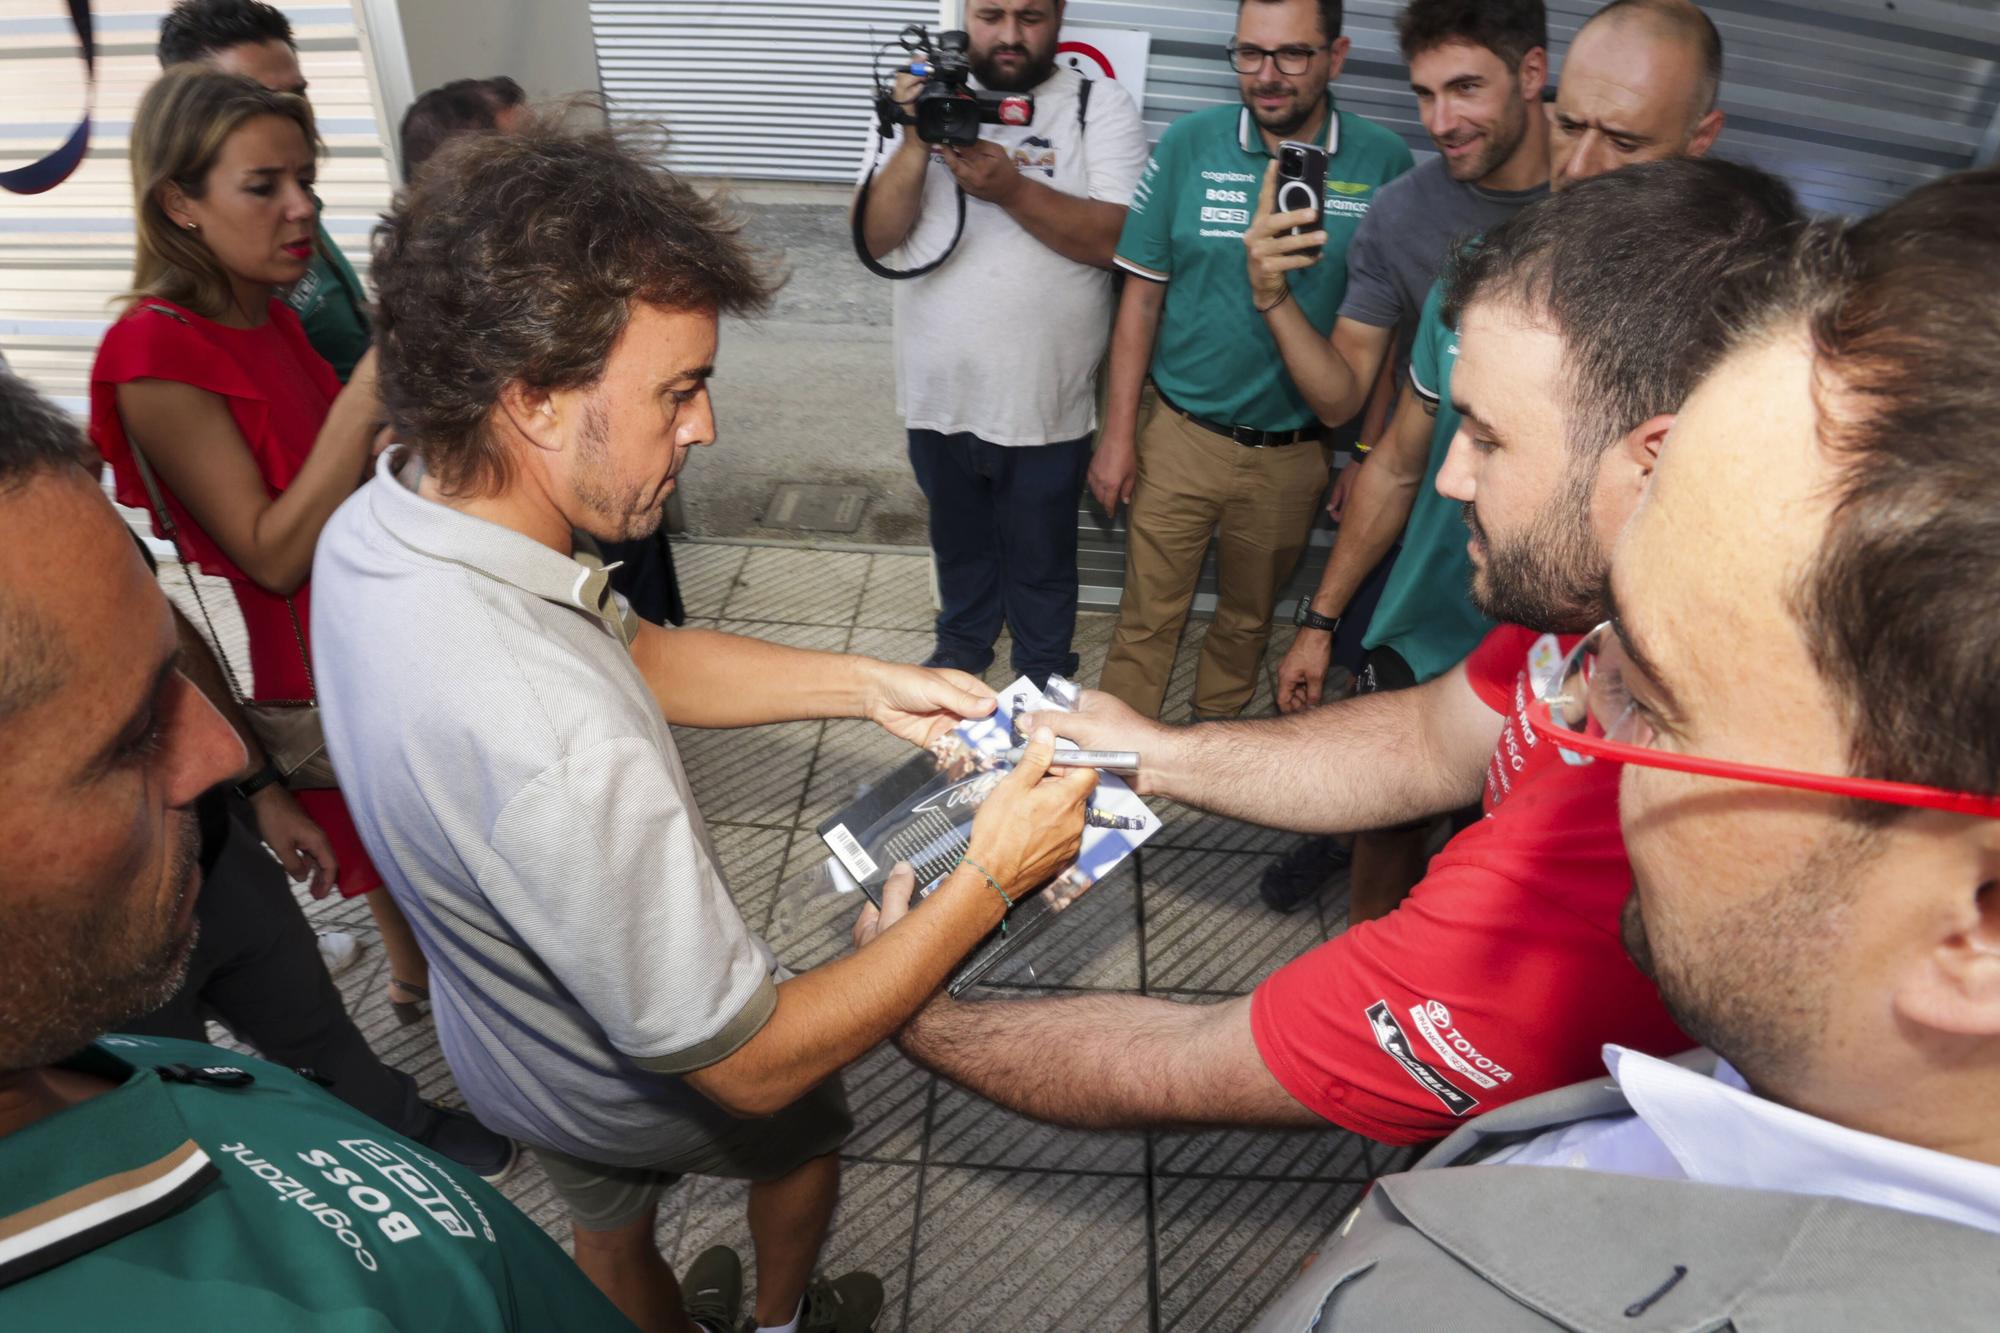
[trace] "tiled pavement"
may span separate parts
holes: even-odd
[[[920,1331],[1224,1330],[1242,1327],[1356,1199],[1366,1180],[1400,1160],[1388,1150],[1342,1132],[1093,1134],[1044,1126],[1005,1112],[923,1072],[885,1045],[846,1075],[859,1130],[847,1148],[842,1201],[824,1260],[829,1273],[860,1267],[880,1273],[890,1293],[880,1329]],[[1278,918],[1256,901],[1256,878],[1289,838],[1263,829],[1157,802],[1167,824],[1129,867],[1095,888],[988,993],[1138,992],[1199,1002],[1239,994],[1346,923],[1337,890],[1316,910]],[[690,776],[742,911],[795,969],[842,952],[855,909],[850,900],[800,891],[824,856],[810,828],[904,749],[865,722],[802,722],[735,733],[678,732]],[[675,548],[690,621],[809,647],[920,661],[931,645],[924,556],[692,543]],[[364,903],[309,904],[318,921],[357,932],[372,946],[341,986],[368,1037],[387,1060],[416,1074],[428,1095],[457,1098],[428,1022],[398,1027],[384,997],[385,970]],[[741,1184],[690,1178],[671,1191],[661,1211],[659,1243],[677,1267],[714,1242],[732,1243],[751,1262]],[[529,1166],[506,1191],[564,1244],[568,1222],[540,1171]],[[1078,629],[1083,681],[1096,680],[1112,617],[1085,614]],[[1180,652],[1168,707],[1184,709],[1204,622],[1191,623]],[[1004,640],[990,681],[1008,680]],[[1270,711],[1268,678],[1251,710]]]

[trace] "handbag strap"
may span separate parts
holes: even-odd
[[[161,487],[136,438],[127,430],[124,435],[161,532],[173,547],[207,629],[216,659],[221,666],[234,699],[240,705],[250,702],[238,679],[201,593],[195,573],[196,566],[184,548]],[[308,686],[307,703],[316,703],[316,684],[293,597],[286,595],[283,599],[287,608]],[[192,324],[176,311],[164,306],[146,303],[140,309],[164,315],[192,328]]]

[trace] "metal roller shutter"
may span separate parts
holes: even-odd
[[[870,103],[870,75],[878,46],[912,21],[937,27],[937,0],[859,0],[853,3],[769,0],[592,0],[590,11],[601,83],[615,119],[659,120],[670,128],[667,163],[679,171],[699,176],[850,182],[860,159]]]
[[[80,416],[87,410],[88,374],[97,344],[112,315],[110,303],[130,282],[133,236],[127,135],[138,100],[159,72],[154,52],[159,22],[169,6],[159,0],[94,0],[100,78],[89,154],[74,176],[46,194],[25,197],[0,193],[0,345],[13,369]],[[351,4],[281,5],[292,23],[327,153],[320,163],[319,184],[328,230],[365,278],[368,234],[392,195],[391,176]],[[0,168],[21,165],[39,156],[71,130],[83,98],[82,68],[63,7],[54,0],[23,1],[0,13]]]
[[[1951,3],[1946,0],[1815,0],[1809,4],[1767,0],[1702,0],[1723,35],[1726,56],[1722,104],[1730,119],[1716,151],[1784,174],[1816,210],[1867,212],[1935,175],[1991,160],[2000,142],[2000,7],[1991,2]],[[1153,33],[1145,117],[1152,137],[1185,112],[1238,97],[1220,53],[1234,27],[1236,0],[1071,0],[1066,21],[1146,28]],[[1344,106],[1398,131],[1420,155],[1430,153],[1394,34],[1397,0],[1349,0],[1345,25],[1354,47],[1337,90]],[[1600,0],[1550,0],[1551,39],[1557,68],[1569,41]]]

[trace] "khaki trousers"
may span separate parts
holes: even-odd
[[[1331,447],[1310,441],[1272,448],[1249,448],[1195,425],[1156,399],[1137,436],[1138,478],[1128,515],[1127,557],[1121,611],[1098,686],[1148,717],[1160,717],[1176,648],[1192,602],[1207,544],[1214,535],[1218,554],[1217,607],[1201,653],[1191,705],[1203,717],[1233,717],[1248,703],[1269,634],[1273,602],[1306,546],[1330,474]]]

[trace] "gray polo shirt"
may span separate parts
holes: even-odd
[[[396,449],[326,525],[315,555],[311,613],[315,671],[329,749],[361,837],[430,959],[433,1009],[441,1047],[469,1106],[487,1126],[527,1142],[614,1166],[656,1163],[689,1138],[720,1133],[729,1118],[673,1074],[710,1065],[750,1039],[776,1008],[774,964],[769,948],[745,926],[725,885],[665,718],[627,651],[625,611],[598,567],[417,495],[422,461],[410,455],[399,476],[390,468]]]

